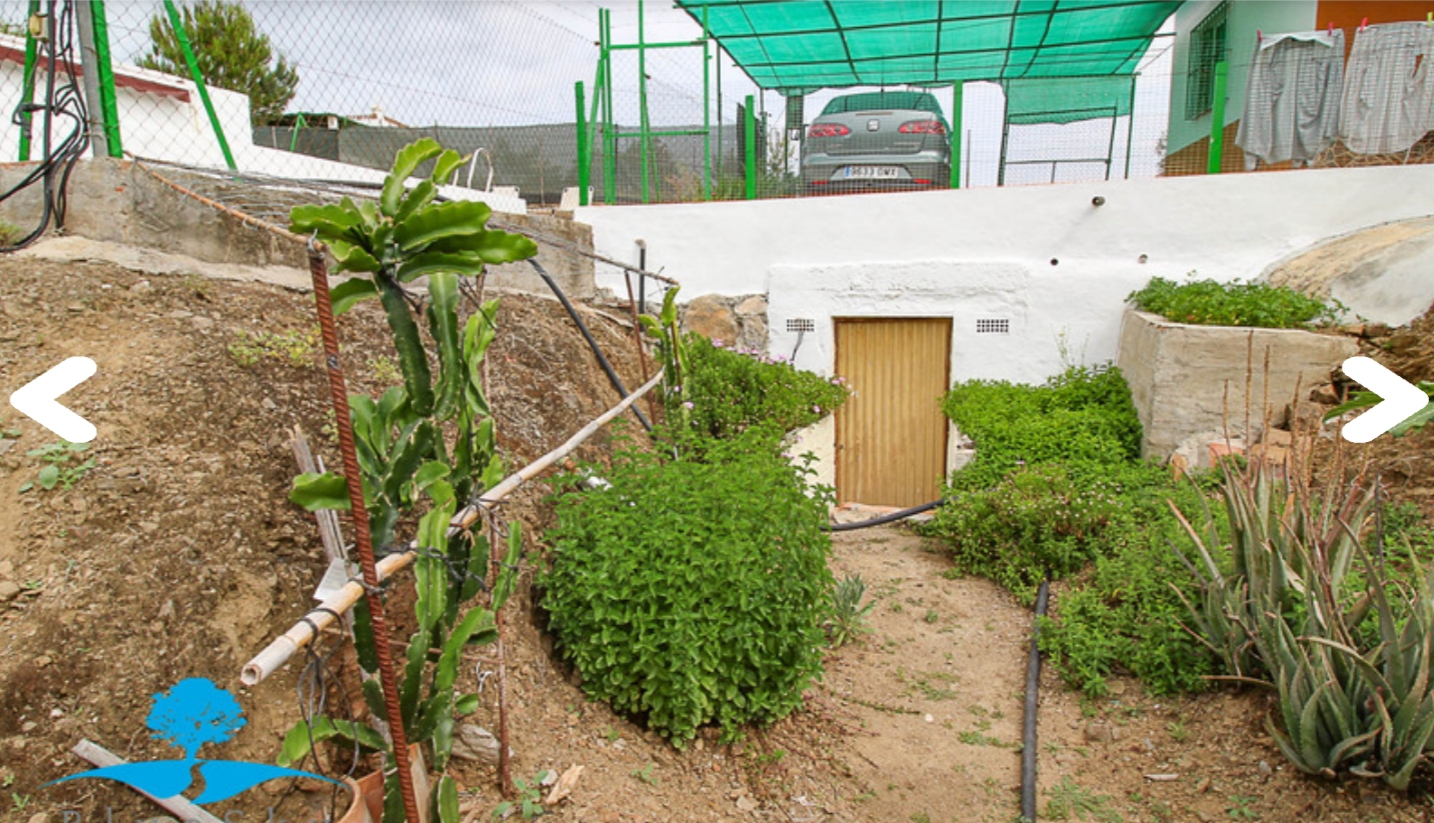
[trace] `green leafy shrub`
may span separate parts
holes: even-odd
[[[1297,328],[1336,323],[1340,309],[1288,287],[1256,283],[1220,283],[1210,279],[1191,281],[1183,284],[1157,277],[1143,288],[1131,293],[1127,299],[1136,309],[1157,314],[1177,322],[1202,325],[1242,326],[1269,328]]]
[[[1154,694],[1200,688],[1213,657],[1180,625],[1185,609],[1171,581],[1193,590],[1169,542],[1187,540],[1167,501],[1170,497],[1194,506],[1204,493],[1193,483],[1175,484],[1168,471],[1139,461],[1141,430],[1126,383],[1116,367],[1071,367],[1039,386],[982,381],[959,384],[948,394],[943,409],[977,444],[977,459],[952,477],[948,499],[922,531],[948,541],[957,572],[987,576],[1029,604],[1041,580],[1084,573],[1059,595],[1042,631],[1042,647],[1068,683],[1092,695],[1103,694],[1108,676],[1123,670],[1137,675]]]
[[[755,351],[731,349],[693,332],[683,333],[679,329],[676,304],[677,288],[667,291],[659,317],[641,316],[644,330],[656,340],[658,356],[665,370],[663,395],[667,420],[674,430],[694,433],[700,437],[687,443],[700,449],[703,438],[731,438],[757,425],[771,425],[785,433],[814,424],[843,404],[850,394],[841,378],[828,379],[797,368],[782,358],[772,358]]]
[[[694,431],[720,438],[731,437],[759,423],[771,422],[786,432],[814,424],[843,404],[850,393],[837,379],[829,380],[814,373],[798,369],[784,359],[768,357],[756,351],[727,348],[698,334],[690,332],[683,336],[687,367],[683,382],[685,400],[677,399],[679,394],[668,394],[669,402],[688,403],[690,425]]]
[[[997,381],[971,381],[955,385],[945,398],[942,410],[978,446],[975,461],[951,477],[951,485],[959,490],[989,488],[1019,466],[1059,461],[1075,466],[1120,464],[1138,458],[1142,431],[1125,380],[1117,368],[1108,364],[1094,367],[1072,366],[1040,387]]]
[[[1175,517],[1169,512],[1167,498],[1183,507],[1199,507],[1203,491],[1193,483],[1172,484],[1166,471],[1152,466],[1132,466],[1120,471],[1122,487],[1120,518],[1103,532],[1091,568],[1057,599],[1054,616],[1043,621],[1040,644],[1067,683],[1093,697],[1106,693],[1106,678],[1121,669],[1138,676],[1148,691],[1156,695],[1204,688],[1204,676],[1215,673],[1214,655],[1185,629],[1186,610],[1180,596],[1192,597],[1198,588],[1173,547],[1187,542]]]
[[[729,731],[746,722],[769,722],[799,707],[802,692],[820,672],[833,580],[827,564],[831,544],[823,526],[832,497],[829,489],[808,487],[809,470],[797,470],[777,455],[779,433],[767,427],[703,446],[701,462],[634,450],[619,453],[609,468],[598,469],[609,485],[559,497],[556,528],[550,532],[551,566],[539,580],[561,652],[580,672],[589,697],[609,701],[617,711],[644,718],[648,726],[682,748],[703,724],[716,723]]]
[[[1045,576],[1061,577],[1080,569],[1091,560],[1106,528],[1117,515],[1115,490],[1100,482],[1081,488],[1064,465],[1054,463],[1017,468],[993,488],[956,492],[939,508],[926,529],[949,540],[957,570],[986,577],[1012,591],[1025,603],[1033,602],[1036,588]]]

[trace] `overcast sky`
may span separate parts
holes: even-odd
[[[290,110],[362,114],[378,106],[389,116],[408,125],[494,126],[573,122],[575,81],[584,81],[591,96],[597,57],[598,7],[611,8],[615,42],[638,41],[638,4],[630,0],[244,0],[260,28],[298,71],[301,80]],[[650,51],[647,60],[650,121],[655,126],[696,125],[702,121],[702,61],[700,48]],[[996,85],[967,84],[964,109],[972,184],[993,185],[1001,140],[1002,95]],[[1154,174],[1154,145],[1164,127],[1170,69],[1167,39],[1155,41],[1138,94],[1133,174]],[[1011,157],[1084,157],[1105,154],[1111,133],[1108,121],[1060,126],[1015,129],[1010,145]],[[116,60],[135,60],[149,49],[148,20],[163,9],[155,0],[111,0],[106,5]],[[690,40],[701,37],[697,22],[669,1],[645,3],[645,26],[648,42]],[[733,123],[736,103],[746,94],[758,94],[776,123],[781,122],[783,101],[777,93],[761,93],[724,55],[722,59],[722,120]],[[638,125],[637,54],[628,50],[614,54],[615,114],[620,125]],[[1051,166],[1013,168],[1009,182],[1049,180]],[[810,95],[805,106],[807,123],[832,96],[853,90],[831,90]],[[1064,164],[1056,179],[1087,179],[1102,168]],[[23,19],[24,0],[0,0],[5,19]],[[1115,152],[1122,167],[1127,123],[1122,119],[1116,127]],[[935,92],[949,118],[950,90]]]

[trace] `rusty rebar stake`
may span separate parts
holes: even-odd
[[[411,823],[420,821],[418,802],[416,798],[383,604],[362,487],[362,477],[357,459],[345,380],[340,363],[338,338],[329,290],[327,265],[323,246],[312,239],[307,242],[308,258],[312,277],[343,466],[350,501],[355,543],[360,562],[379,666],[379,673],[406,819]]]

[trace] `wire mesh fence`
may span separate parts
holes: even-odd
[[[575,206],[585,177],[590,202],[616,204],[816,195],[840,191],[1040,184],[1270,169],[1434,162],[1434,74],[1421,67],[1434,50],[1434,28],[1416,20],[1287,35],[1204,25],[1156,37],[1133,77],[967,82],[957,89],[908,87],[923,101],[912,117],[885,122],[847,106],[851,95],[909,89],[829,89],[794,98],[757,88],[686,12],[615,3],[608,13],[589,0],[351,3],[200,0],[185,6],[137,0],[103,4],[102,32],[112,62],[119,144],[132,156],[288,178],[376,183],[401,147],[423,135],[473,157],[450,181],[504,208]],[[46,11],[53,3],[0,0],[0,78],[11,106],[23,105],[27,41],[22,28],[33,6]],[[12,125],[0,138],[3,156],[22,157],[21,128]],[[44,101],[46,64],[40,60],[31,97]],[[184,40],[204,84],[195,84]],[[1223,103],[1222,130],[1211,129]]]

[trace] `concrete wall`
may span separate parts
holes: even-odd
[[[1329,238],[1386,222],[1434,214],[1434,166],[1295,171],[1287,174],[1234,175],[783,200],[578,209],[577,219],[592,225],[596,250],[617,259],[636,261],[635,240],[646,240],[649,266],[683,282],[683,297],[769,293],[769,352],[790,354],[798,337],[785,329],[787,319],[813,318],[817,332],[805,334],[797,360],[801,367],[829,374],[834,363],[832,316],[953,316],[952,381],[986,378],[1038,381],[1060,370],[1065,360],[1096,362],[1116,357],[1124,297],[1156,276],[1182,280],[1189,272],[1223,281],[1256,278],[1270,265]],[[1010,334],[976,334],[977,319],[1009,319]],[[597,285],[624,293],[620,274],[599,264]]]
[[[104,158],[79,161],[70,179],[65,229],[69,234],[190,257],[204,262],[257,266],[279,265],[308,270],[306,254],[300,247],[273,234],[244,225],[241,221],[171,189],[129,161]],[[570,297],[589,298],[595,293],[592,258],[555,245],[539,242],[538,260]],[[591,249],[591,230],[587,226],[551,216],[497,214],[489,225],[549,238],[576,249]],[[33,186],[0,203],[0,219],[27,231],[40,219],[41,189]],[[545,295],[552,293],[526,262],[490,267],[490,285]],[[0,164],[0,186],[9,187],[32,168],[32,164]]]
[[[1200,437],[1206,442],[1220,441],[1227,430],[1232,437],[1259,437],[1266,397],[1274,417],[1311,386],[1329,382],[1332,373],[1347,358],[1359,353],[1355,339],[1303,331],[1186,325],[1171,322],[1155,315],[1128,310],[1124,315],[1118,363],[1127,380],[1144,432],[1143,455],[1166,460],[1186,440]],[[1250,367],[1250,432],[1245,432],[1246,364]],[[1266,354],[1269,358],[1268,378],[1264,368]]]

